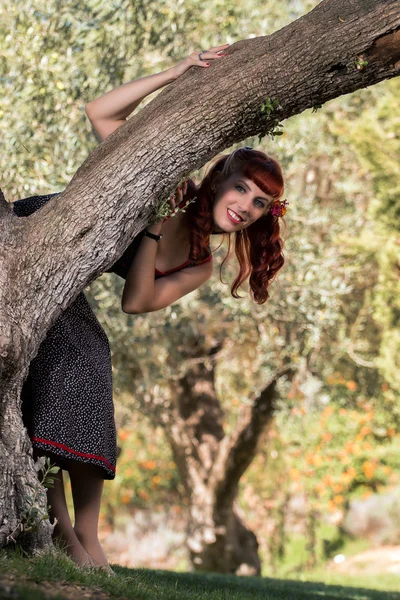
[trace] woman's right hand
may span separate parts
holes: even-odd
[[[177,78],[187,71],[190,67],[194,66],[207,67],[211,64],[209,60],[219,59],[225,56],[225,52],[228,48],[230,44],[224,44],[224,45],[211,48],[205,51],[200,51],[202,50],[192,52],[189,56],[184,59],[174,67],[172,69],[176,77]],[[199,60],[199,56],[200,52],[203,60]]]

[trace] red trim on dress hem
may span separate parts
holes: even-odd
[[[114,472],[116,470],[104,457],[93,454],[84,453],[74,450],[63,444],[52,441],[36,437],[31,437],[32,441],[36,442],[55,446],[59,448],[67,451],[73,454],[84,457],[96,459],[102,461]]]

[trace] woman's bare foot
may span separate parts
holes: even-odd
[[[106,556],[100,543],[97,537],[95,538],[92,536],[85,535],[85,533],[81,532],[74,528],[75,533],[80,543],[87,553],[91,558],[93,562],[93,566],[98,567],[103,567],[110,568]]]
[[[76,535],[72,536],[67,536],[59,533],[52,537],[55,544],[59,549],[67,554],[73,561],[77,566],[82,567],[91,567],[95,566],[95,562],[79,541]]]

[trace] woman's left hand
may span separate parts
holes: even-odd
[[[210,66],[210,60],[217,60],[225,56],[224,52],[227,50],[230,44],[224,44],[224,45],[211,48],[203,51],[199,50],[192,53],[186,58],[172,68],[177,78],[187,71],[190,67],[195,66],[205,67],[206,68]],[[198,57],[200,53],[202,60]]]

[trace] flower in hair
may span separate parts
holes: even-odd
[[[270,208],[270,213],[274,216],[281,217],[285,215],[287,211],[287,207],[289,203],[286,199],[282,201],[280,200],[275,200],[272,204]]]

